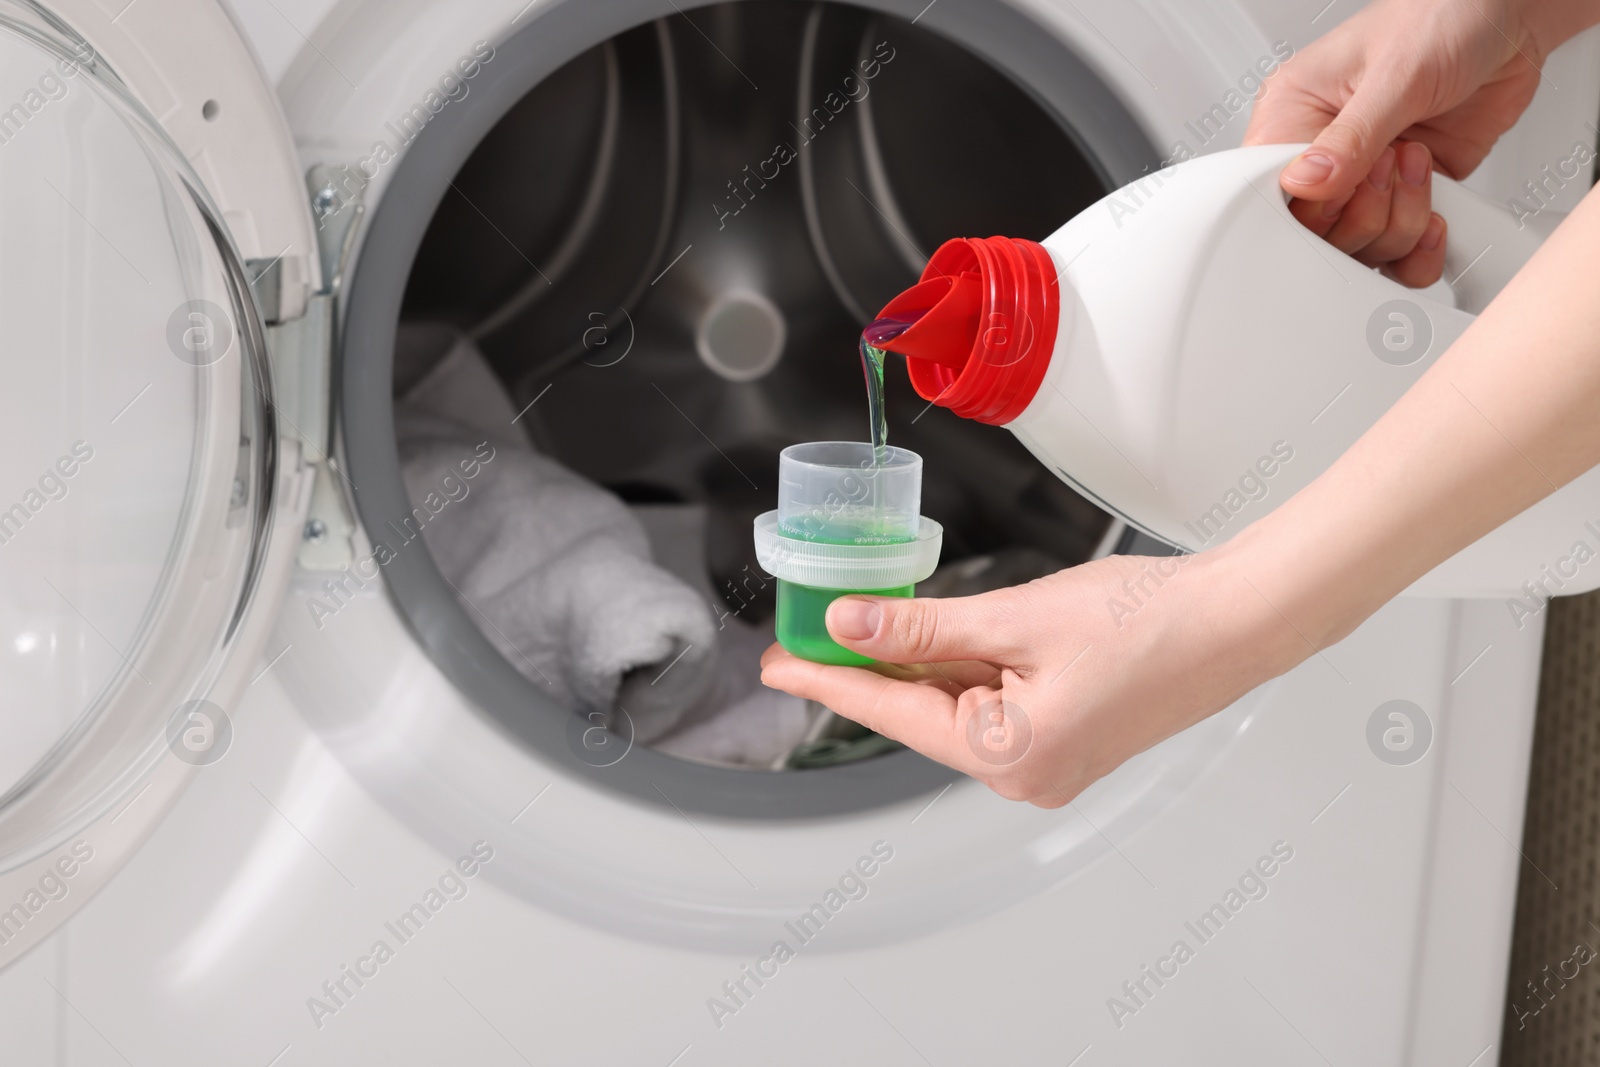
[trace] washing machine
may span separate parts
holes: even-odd
[[[1015,805],[903,748],[860,745],[845,758],[763,769],[674,754],[549,700],[419,542],[382,551],[412,512],[396,443],[395,394],[414,373],[396,339],[412,322],[441,322],[477,340],[533,445],[636,508],[692,505],[705,520],[695,559],[724,613],[747,608],[750,515],[771,505],[777,449],[796,440],[858,436],[864,408],[851,338],[947,236],[996,232],[1039,238],[1103,194],[1182,155],[1237,145],[1254,87],[1348,11],[1264,0],[885,0],[678,5],[670,0],[339,0],[329,5],[0,0],[0,296],[6,340],[0,536],[7,746],[0,750],[0,1001],[7,1064],[805,1064],[1494,1063],[1497,1057],[1542,627],[1539,598],[1404,596],[1303,666],[1128,763],[1059,812]],[[946,559],[1078,562],[1106,552],[1160,550],[1069,490],[1003,434],[922,406],[900,382],[887,399],[895,436],[927,457],[929,509],[948,529]],[[1592,140],[1600,77],[1593,37],[1552,56],[1548,86],[1475,182],[1503,198]],[[1571,175],[1546,208],[1570,207],[1588,181]]]

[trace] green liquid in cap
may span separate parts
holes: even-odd
[[[824,664],[864,666],[876,661],[839,645],[829,634],[824,620],[828,606],[841,596],[859,594],[875,596],[908,597],[913,595],[914,586],[909,585],[891,589],[854,590],[821,589],[781,580],[777,581],[775,626],[777,640],[786,650],[803,659]]]

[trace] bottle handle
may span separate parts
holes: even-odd
[[[1448,222],[1443,278],[1454,294],[1457,307],[1474,315],[1480,313],[1538,249],[1545,235],[1540,228],[1526,225],[1504,207],[1468,189],[1452,179],[1435,172],[1432,182],[1432,208]],[[1275,185],[1283,167],[1307,148],[1308,144],[1263,146],[1261,160],[1271,166],[1271,184]]]
[[[1432,183],[1433,209],[1448,222],[1443,277],[1455,295],[1458,308],[1476,315],[1481,312],[1539,248],[1544,235],[1516,218],[1508,209],[1487,199],[1451,179],[1436,173]]]

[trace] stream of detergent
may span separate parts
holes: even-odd
[[[878,318],[863,330],[859,346],[868,399],[868,408],[874,468],[881,468],[887,455],[887,423],[884,396],[885,352],[882,346],[896,339],[920,319],[925,312],[916,310],[897,317]],[[872,489],[872,508],[875,513],[882,510],[878,478],[870,478]]]
[[[874,447],[875,464],[881,467],[887,444],[887,427],[883,393],[885,352],[882,346],[897,338],[918,321],[925,312],[916,311],[907,313],[902,317],[886,317],[875,320],[863,330],[860,343],[862,366],[867,389],[871,440]]]

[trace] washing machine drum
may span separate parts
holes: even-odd
[[[477,337],[522,407],[554,382],[560,401],[528,411],[529,432],[556,458],[632,500],[703,500],[719,518],[711,570],[726,582],[749,564],[748,519],[772,505],[776,452],[794,441],[864,437],[866,414],[854,339],[879,307],[918,276],[929,250],[948,237],[979,232],[1042,237],[1105,191],[1106,175],[1064,127],[1001,73],[942,37],[860,8],[809,4],[735,4],[630,29],[575,57],[517,102],[464,161],[433,217],[410,272],[402,316],[455,322]],[[950,559],[1026,544],[1076,561],[1092,548],[1101,524],[1018,447],[926,408],[895,373],[890,400],[894,440],[927,456],[930,514],[946,523]],[[703,62],[699,24],[714,28],[727,62]],[[760,92],[745,84],[746,71],[760,73]]]
[[[930,249],[954,235],[1002,233],[1039,239],[1156,157],[1136,124],[1106,86],[1057,43],[1051,57],[1070,109],[1049,104],[955,40],[888,14],[840,4],[731,3],[629,24],[621,7],[605,33],[563,7],[536,18],[477,65],[467,93],[432,117],[391,167],[348,282],[342,422],[360,516],[367,531],[400,530],[415,507],[398,472],[391,397],[412,395],[441,349],[394,342],[398,329],[468,336],[492,365],[532,446],[631,505],[696,507],[704,516],[703,545],[695,546],[718,614],[770,628],[773,582],[753,582],[752,519],[773,505],[778,451],[795,441],[865,438],[867,413],[856,339],[877,308],[916,279]],[[894,368],[886,399],[892,440],[925,456],[924,511],[945,526],[944,570],[925,591],[961,593],[1026,580],[1091,557],[1111,519],[1065,486],[1007,434],[962,421],[921,401]],[[504,635],[424,553],[403,552],[383,565],[387,585],[444,672],[516,737],[567,762],[575,707],[551,707],[549,688],[506,663]],[[872,771],[770,775],[758,786],[637,756],[594,777],[652,800],[661,775],[673,777],[681,803],[717,810],[792,815],[881,803],[947,781],[948,772],[902,751],[875,758]]]

